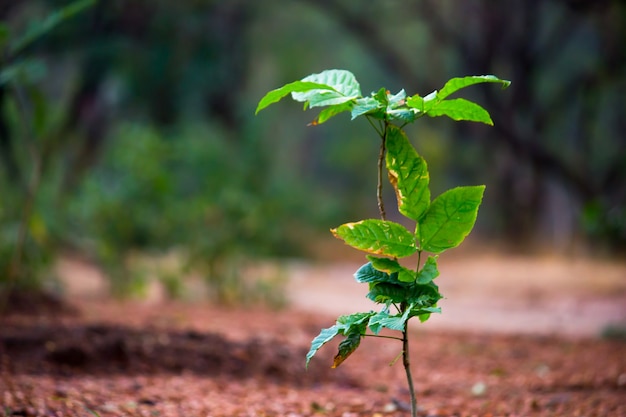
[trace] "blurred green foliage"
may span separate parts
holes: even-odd
[[[457,184],[486,183],[488,187],[476,234],[528,247],[540,244],[568,249],[581,242],[589,248],[625,249],[626,129],[622,115],[626,98],[625,5],[620,1],[516,0],[511,2],[422,0],[418,2],[341,0],[281,0],[107,1],[27,0],[0,4],[0,258],[1,282],[7,282],[18,245],[21,241],[21,283],[48,283],[56,255],[69,249],[90,255],[109,270],[115,292],[144,287],[148,274],[133,267],[138,253],[183,252],[183,267],[217,277],[254,257],[290,255],[304,248],[317,231],[326,236],[326,225],[377,214],[370,202],[376,179],[358,174],[376,158],[377,146],[364,146],[369,126],[365,123],[321,125],[300,133],[313,116],[289,107],[269,110],[263,118],[253,118],[254,107],[264,91],[326,68],[347,68],[358,76],[364,93],[381,84],[393,92],[405,85],[408,94],[435,89],[446,79],[469,74],[496,73],[514,83],[504,96],[477,89],[472,97],[490,109],[496,127],[451,126],[432,120],[406,130],[419,152],[431,162],[434,194]],[[65,7],[80,9],[80,16],[58,14]],[[171,292],[178,292],[168,271]]]

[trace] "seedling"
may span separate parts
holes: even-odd
[[[402,127],[426,115],[432,117],[447,116],[457,121],[465,120],[493,125],[490,114],[480,105],[462,98],[451,99],[447,98],[462,88],[481,83],[499,83],[504,89],[511,83],[491,75],[452,78],[441,89],[424,96],[408,96],[403,89],[395,95],[383,88],[366,97],[362,96],[359,84],[351,72],[343,70],[327,70],[317,74],[313,74],[269,92],[259,102],[256,113],[290,94],[293,99],[304,103],[304,108],[324,107],[311,124],[318,125],[343,112],[350,112],[352,119],[364,116],[381,139],[377,168],[377,203],[381,219],[370,219],[347,223],[331,230],[332,234],[354,248],[366,252],[367,262],[354,273],[357,282],[368,284],[367,298],[383,306],[379,311],[361,312],[339,317],[334,325],[321,331],[313,340],[306,358],[306,366],[321,347],[337,336],[342,336],[332,367],[337,367],[357,349],[364,337],[384,337],[401,341],[403,362],[411,398],[412,416],[417,416],[417,405],[410,365],[408,327],[409,320],[415,316],[423,323],[433,314],[442,312],[437,305],[442,296],[434,280],[439,274],[437,263],[438,255],[459,245],[473,228],[482,199],[485,185],[452,188],[431,200],[427,163],[417,152],[408,139]],[[384,165],[389,182],[395,191],[399,213],[416,224],[413,230],[387,219],[382,194]],[[379,334],[383,328],[401,332],[399,337]],[[416,265],[411,268],[404,258],[416,259]]]

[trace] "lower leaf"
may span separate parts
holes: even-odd
[[[337,355],[334,358],[332,368],[336,368],[342,363],[357,349],[360,344],[361,338],[361,333],[351,333],[348,337],[339,344],[338,351]]]
[[[311,347],[309,351],[306,356],[306,369],[310,361],[319,349],[325,344],[334,338],[339,332],[339,328],[335,325],[329,328],[322,329],[319,335],[313,339],[311,343]]]

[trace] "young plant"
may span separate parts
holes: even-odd
[[[304,107],[325,107],[311,124],[316,126],[343,112],[350,112],[353,119],[364,115],[381,139],[379,157],[377,163],[377,203],[381,219],[369,219],[344,224],[332,230],[333,235],[353,247],[367,253],[367,262],[354,273],[357,282],[369,284],[368,298],[383,306],[379,311],[362,312],[339,317],[335,325],[325,329],[312,341],[311,348],[306,357],[306,366],[322,346],[337,336],[343,336],[332,366],[337,367],[357,349],[364,337],[383,337],[402,341],[402,356],[411,398],[412,415],[416,416],[417,406],[410,366],[408,323],[414,316],[424,323],[432,313],[441,313],[437,303],[443,297],[434,281],[439,274],[437,263],[438,255],[459,245],[473,228],[482,199],[485,185],[454,187],[431,200],[428,168],[425,160],[416,151],[403,130],[404,126],[424,116],[447,116],[457,121],[464,120],[493,125],[489,113],[479,105],[462,98],[447,98],[462,88],[481,83],[499,83],[504,89],[511,83],[491,75],[452,78],[441,89],[424,96],[408,96],[403,90],[393,95],[383,87],[366,98],[362,96],[359,84],[351,72],[343,70],[327,70],[317,74],[313,74],[267,93],[258,104],[257,112],[289,95],[295,100],[304,103]],[[411,231],[399,223],[387,220],[382,196],[383,166],[385,164],[389,182],[395,191],[399,212],[416,225]],[[401,332],[399,337],[379,335],[383,328]],[[411,267],[401,258],[416,257],[416,265]]]

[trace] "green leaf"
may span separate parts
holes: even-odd
[[[352,223],[347,223],[331,230],[335,237],[342,239],[349,245],[357,249],[373,254],[402,258],[414,254],[417,250],[415,242],[415,236],[403,226],[394,222],[371,219]]]
[[[410,97],[406,100],[406,103],[408,107],[412,108],[419,113],[423,113],[425,110],[425,105],[424,98],[423,98],[418,94],[415,95]]]
[[[411,304],[408,310],[410,313],[409,318],[417,316],[422,323],[428,320],[432,313],[436,313],[440,314],[442,309],[433,305],[429,307],[427,306],[423,306],[419,305]]]
[[[20,51],[39,38],[51,31],[64,21],[72,17],[86,9],[96,4],[96,0],[79,0],[55,11],[50,14],[43,20],[30,25],[24,35],[11,42],[9,46],[9,54],[13,55]]]
[[[480,76],[471,76],[451,78],[437,94],[437,99],[442,100],[459,90],[469,86],[481,83],[498,83],[502,85],[502,89],[508,87],[511,83],[511,81],[499,79],[498,77],[491,75],[484,75]]]
[[[416,277],[414,272],[403,266],[399,264],[397,260],[386,258],[380,258],[369,255],[368,254],[367,259],[370,260],[371,264],[376,270],[384,272],[388,274],[395,274],[393,278],[397,277],[396,281],[405,282],[414,282]]]
[[[337,327],[339,334],[348,335],[354,333],[364,334],[366,329],[366,324],[370,317],[376,313],[370,312],[365,313],[361,312],[362,313],[354,313],[350,315],[343,315],[338,318],[335,326]]]
[[[419,239],[421,249],[432,253],[440,253],[448,249],[458,246],[470,232],[474,225],[479,207],[481,203],[485,186],[470,186],[468,187],[459,187],[446,191],[435,199],[419,223]]]
[[[330,106],[321,111],[318,116],[311,124],[314,125],[322,124],[332,117],[343,112],[350,111],[354,103],[348,102],[340,104]]]
[[[316,107],[341,104],[361,97],[361,93],[359,84],[351,72],[344,70],[326,70],[318,74],[311,74],[300,81],[321,84],[331,87],[331,89],[323,89],[322,91],[312,90],[304,92],[292,92],[292,98],[297,101],[304,102],[310,107]]]
[[[423,306],[432,306],[442,297],[436,285],[432,282],[423,285],[415,283],[408,284],[406,283],[400,283],[396,284],[383,282],[384,283],[370,283],[367,298],[377,303],[401,303],[405,302]]]
[[[426,162],[415,150],[402,130],[394,126],[390,126],[387,137],[387,148],[386,163],[389,180],[395,190],[400,213],[409,218],[418,221],[426,211],[430,204],[429,175]]]
[[[368,324],[369,327],[374,334],[378,334],[382,328],[387,328],[393,330],[400,331],[404,331],[406,326],[406,322],[409,318],[410,310],[408,309],[402,314],[390,315],[386,309],[384,309],[379,313],[371,317]]]
[[[372,113],[376,110],[380,112],[381,116],[385,113],[379,109],[384,108],[379,101],[372,97],[358,98],[351,110],[351,116],[352,120],[359,116]]]
[[[416,282],[419,284],[427,284],[434,280],[435,278],[439,276],[439,273],[437,265],[437,256],[429,256],[423,268],[418,272]]]
[[[447,116],[456,121],[468,121],[486,123],[484,124],[493,125],[493,122],[488,112],[484,108],[477,104],[466,99],[458,98],[459,99],[444,100],[435,105],[425,113],[430,117]]]
[[[361,266],[354,275],[357,282],[362,283],[377,283],[381,282],[398,283],[397,274],[391,274],[387,273],[375,268],[372,264],[372,262],[369,262]],[[376,259],[388,259],[386,258],[373,258]],[[372,259],[373,257],[368,256],[368,259]]]
[[[374,302],[383,304],[390,303],[402,303],[406,300],[410,291],[407,287],[399,284],[387,283],[369,283],[369,291],[366,297]]]
[[[348,335],[346,339],[341,342],[338,347],[338,352],[334,359],[333,363],[332,368],[336,368],[342,363],[357,349],[360,344],[361,338],[361,334],[357,333],[353,333]]]
[[[314,338],[311,344],[311,347],[309,351],[306,356],[306,365],[307,369],[310,361],[319,349],[326,343],[333,339],[339,332],[336,325],[329,328],[322,329],[319,335]]]
[[[317,91],[324,90],[334,91],[333,87],[319,83],[299,81],[290,83],[269,92],[260,100],[255,111],[255,114],[272,104],[277,102],[289,94],[294,92],[303,93],[313,90]]]

